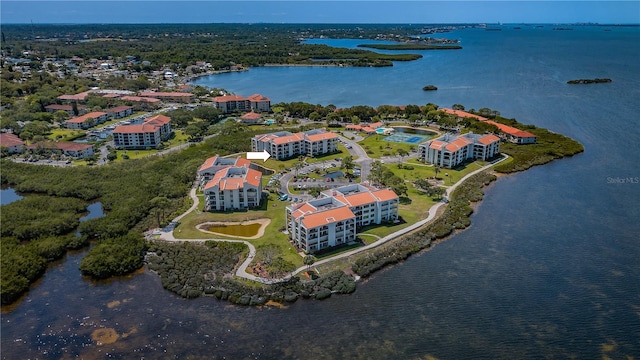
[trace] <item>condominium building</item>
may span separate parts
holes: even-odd
[[[373,224],[380,224],[386,221],[394,221],[398,219],[398,210],[399,198],[391,189],[379,189],[363,184],[352,184],[321,192],[322,197],[302,204],[293,204],[286,208],[288,235],[293,244],[308,253],[312,253],[331,247],[349,243],[355,241],[358,230],[365,226]]]
[[[338,135],[334,133],[325,131],[324,129],[317,129],[304,132],[294,133],[284,131],[275,133],[256,135],[251,139],[252,151],[260,152],[265,150],[271,154],[271,156],[278,160],[282,160],[304,155],[312,157],[337,151],[338,147]]]
[[[454,110],[446,108],[439,109],[448,114],[457,116],[461,118],[472,118],[485,123],[496,126],[500,132],[500,136],[503,140],[518,144],[532,144],[537,142],[537,136],[529,132],[512,127],[504,124],[498,123],[487,118],[474,114],[459,110]]]
[[[104,112],[91,112],[84,115],[72,118],[65,121],[66,127],[70,129],[87,129],[94,126],[105,122],[108,118],[108,114]]]
[[[225,168],[230,167],[251,167],[251,162],[246,159],[241,157],[235,158],[225,158],[215,155],[215,156],[208,158],[199,168],[197,172],[197,180],[201,187],[207,184],[215,175],[219,171]]]
[[[258,171],[250,168],[246,163],[244,166],[227,166],[217,171],[211,180],[209,180],[203,188],[204,194],[204,207],[205,211],[225,211],[241,209],[246,209],[260,206],[262,195],[262,186],[261,182],[262,174]]]
[[[259,112],[270,112],[270,99],[259,94],[255,94],[249,97],[245,97],[236,95],[229,95],[214,97],[213,102],[216,107],[225,113],[235,112],[233,111],[246,112],[250,111]]]
[[[137,149],[154,148],[161,144],[162,141],[167,139],[172,132],[170,124],[172,118],[162,115],[158,115],[147,119],[141,124],[117,126],[112,133],[114,141],[115,147],[126,149]]]
[[[499,145],[500,139],[496,136],[492,134],[479,135],[479,134],[468,133],[461,135],[446,134],[440,137],[426,142],[419,145],[418,150],[418,156],[421,161],[448,168],[452,168],[462,163],[467,160],[474,159],[487,160],[499,154]]]

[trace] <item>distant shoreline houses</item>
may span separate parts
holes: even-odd
[[[335,246],[346,244],[356,241],[357,230],[368,225],[397,221],[398,215],[399,196],[389,189],[378,189],[374,187],[362,184],[351,184],[330,190],[326,190],[321,193],[322,197],[300,204],[293,204],[286,207],[287,230],[290,241],[297,247],[308,253],[312,253]]]
[[[266,150],[273,157],[278,160],[283,160],[303,155],[312,157],[335,152],[338,148],[338,135],[323,129],[317,129],[304,132],[293,133],[285,131],[254,136],[251,140],[251,145],[252,151],[260,152]]]
[[[204,191],[204,211],[225,211],[238,210],[259,207],[262,201],[262,173],[252,168],[252,164],[249,160],[242,158],[223,158],[217,155],[206,160],[197,171],[199,187]]]
[[[224,113],[230,113],[235,111],[244,112],[268,112],[271,110],[270,103],[270,99],[259,94],[255,94],[248,97],[244,97],[236,95],[226,95],[213,98],[213,104]]]

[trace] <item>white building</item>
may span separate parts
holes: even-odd
[[[227,166],[216,172],[212,179],[207,182],[203,189],[205,198],[204,211],[226,211],[240,209],[246,209],[260,206],[262,195],[262,188],[261,181],[262,175],[259,171],[252,169],[248,166]]]
[[[357,230],[367,225],[380,224],[386,221],[397,221],[399,198],[391,189],[379,189],[361,184],[353,184],[322,192],[323,197],[301,204],[294,204],[287,207],[287,228],[290,240],[299,248],[308,253],[313,253],[320,250],[355,241]]]
[[[127,149],[136,149],[155,148],[164,140],[168,138],[172,131],[170,126],[171,118],[163,115],[158,115],[147,119],[141,124],[117,126],[112,133],[114,141],[115,147]]]
[[[419,145],[418,150],[419,160],[442,167],[448,168],[452,168],[470,159],[477,160],[487,160],[499,154],[499,147],[500,139],[496,136],[492,134],[480,135],[478,134],[469,133],[461,135],[446,134],[440,137],[426,142]]]
[[[230,167],[251,167],[251,162],[246,159],[241,157],[235,158],[223,158],[216,154],[215,156],[208,158],[199,168],[197,172],[197,180],[201,187],[207,184],[215,175],[219,171],[225,168]]]
[[[286,132],[286,131],[268,134],[256,135],[251,139],[252,151],[260,152],[265,150],[271,154],[271,156],[278,160],[282,160],[304,155],[312,157],[337,151],[338,147],[338,135],[334,133],[325,131],[324,129],[318,129],[305,132],[295,133]]]

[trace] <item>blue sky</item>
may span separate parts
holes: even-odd
[[[30,0],[10,1],[0,0],[0,23],[113,23],[330,23],[527,23],[561,23],[586,22],[636,24],[640,23],[640,0],[614,1],[497,1],[465,0],[441,1],[314,1],[310,0],[288,1],[164,1],[155,0],[135,1],[34,1]]]

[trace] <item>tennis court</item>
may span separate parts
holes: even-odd
[[[395,134],[388,136],[383,139],[385,141],[400,143],[404,143],[417,144],[422,142],[426,140],[427,137],[413,134],[401,133],[395,133]]]

